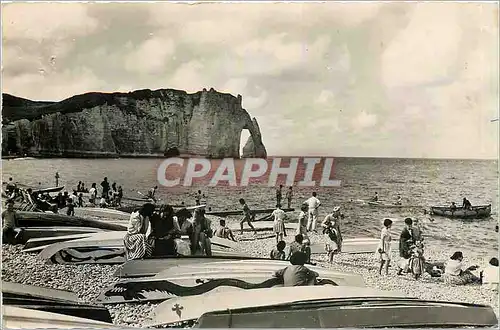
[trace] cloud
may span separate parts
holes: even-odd
[[[144,42],[125,59],[125,70],[142,74],[154,73],[163,69],[168,58],[172,56],[175,52],[175,45],[173,40],[160,36],[149,38]]]
[[[353,128],[357,130],[368,128],[375,126],[377,123],[377,115],[375,114],[368,113],[365,111],[361,111],[357,116],[353,118],[352,123]]]
[[[75,36],[86,35],[98,28],[98,22],[87,14],[87,10],[88,6],[84,4],[66,3],[14,3],[2,6],[2,23],[3,35],[6,40],[19,39],[27,39],[41,42],[46,39],[67,39]]]
[[[184,64],[180,67],[175,72],[170,80],[168,81],[172,89],[173,88],[186,90],[190,92],[195,92],[207,87],[207,84],[204,82],[208,81],[202,73],[205,67],[200,61],[191,61]]]

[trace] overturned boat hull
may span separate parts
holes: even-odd
[[[128,229],[123,225],[115,224],[101,221],[72,216],[51,213],[31,212],[21,212],[16,212],[16,218],[19,227],[51,227],[56,226],[79,227],[86,227],[118,231],[122,231]]]
[[[126,278],[133,278],[154,276],[164,270],[172,267],[198,263],[203,264],[220,261],[252,260],[270,260],[266,258],[258,258],[242,255],[236,255],[232,256],[187,256],[177,257],[155,258],[136,260],[131,260],[124,263],[114,274],[115,277]]]
[[[269,260],[247,260],[245,261],[231,261],[186,265],[174,267],[161,272],[157,276],[148,278],[123,280],[107,288],[99,297],[97,301],[104,304],[112,304],[132,302],[161,301],[175,297],[197,295],[204,294],[213,290],[221,290],[225,288],[247,290],[282,286],[282,282],[273,276],[276,271],[289,266],[289,262]],[[318,273],[317,285],[340,285],[365,286],[362,277],[358,275],[336,272],[324,268],[307,266]]]
[[[106,231],[98,228],[82,227],[63,227],[58,226],[54,227],[20,227],[22,231],[21,235],[17,239],[18,244],[25,244],[32,239],[37,239],[63,236],[85,234],[93,234]]]
[[[491,204],[488,205],[474,206],[469,210],[467,209],[459,208],[453,209],[449,207],[441,207],[435,206],[431,207],[431,213],[434,215],[446,217],[450,218],[467,219],[479,219],[486,218],[490,217],[491,213]]]
[[[123,245],[123,239],[126,232],[119,231],[95,234],[89,237],[53,244],[48,246],[40,252],[39,257],[48,263],[59,264],[88,264],[92,263],[105,264],[120,264],[125,262],[125,253]],[[212,245],[212,254],[218,256],[232,256],[241,254],[230,251],[237,243],[224,239],[214,237],[211,239]],[[185,236],[183,240],[189,240]]]
[[[331,286],[281,287],[238,291],[238,299],[234,298],[234,292],[228,291],[211,292],[198,296],[173,298],[163,302],[152,312],[151,320],[145,327],[162,326],[185,321],[197,321],[195,327],[212,328],[224,328],[228,327],[241,328],[326,328],[403,327],[407,328],[480,326],[485,327],[497,326],[498,320],[493,310],[490,306],[445,302],[427,301],[409,297],[402,293],[355,287]]]
[[[17,307],[22,307],[40,311],[50,312],[77,317],[83,317],[98,321],[111,323],[112,319],[109,311],[101,306],[96,306],[80,303],[76,295],[72,292],[65,291],[36,286],[2,281],[2,304]]]

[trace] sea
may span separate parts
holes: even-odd
[[[403,227],[405,217],[418,218],[423,225],[426,241],[432,244],[438,244],[452,253],[459,248],[466,254],[472,251],[476,254],[498,255],[498,234],[494,229],[498,221],[499,178],[498,171],[498,162],[494,160],[391,159],[387,158],[335,158],[335,178],[342,181],[342,187],[294,187],[292,205],[297,211],[301,203],[316,191],[321,202],[320,221],[335,206],[340,206],[345,217],[342,227],[345,237],[379,237],[382,221],[386,218],[394,219],[393,232],[399,232]],[[157,195],[168,203],[194,205],[194,193],[199,189],[206,195],[207,205],[213,210],[239,210],[238,198],[244,198],[252,209],[271,208],[275,206],[275,188],[264,185],[256,185],[244,187],[164,187],[157,183],[157,170],[163,159],[142,158],[114,159],[73,159],[24,159],[2,160],[2,178],[4,182],[10,177],[22,184],[35,187],[55,187],[55,172],[60,173],[59,184],[70,192],[81,180],[89,188],[94,181],[98,186],[104,177],[108,177],[108,181],[122,186],[125,196],[137,198],[153,186],[158,185]],[[490,218],[478,220],[460,220],[434,216],[423,213],[432,206],[448,206],[453,201],[460,205],[464,196],[474,205],[492,204],[492,213]],[[368,200],[377,192],[381,202],[394,203],[398,193],[403,199],[403,204],[415,207],[398,209],[369,206],[359,200]]]

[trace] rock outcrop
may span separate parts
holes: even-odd
[[[263,158],[267,156],[258,125],[242,107],[242,97],[218,92],[212,89],[190,94],[184,91],[167,89],[153,91],[149,90],[140,90],[128,93],[88,93],[74,96],[59,102],[41,102],[24,99],[3,93],[3,128],[2,151],[4,155],[11,153],[33,156],[60,157],[108,157],[131,156],[200,156],[212,158],[239,157],[241,130],[246,129],[250,132],[250,136],[244,148],[244,156]]]

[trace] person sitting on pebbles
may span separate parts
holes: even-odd
[[[236,242],[233,233],[230,228],[229,229],[226,225],[226,221],[223,219],[221,219],[219,228],[216,231],[215,236],[221,238],[225,239],[229,239],[235,242]]]
[[[312,264],[310,260],[311,254],[310,244],[309,239],[303,237],[303,235],[299,234],[295,236],[295,240],[290,245],[289,254],[287,258],[287,260],[291,260],[291,256],[295,253],[298,252],[302,252],[306,254],[306,263],[311,264]]]
[[[290,260],[291,265],[284,268],[275,272],[274,277],[278,278],[283,280],[283,287],[302,286],[316,285],[316,280],[319,274],[311,270],[304,266],[307,260],[307,257],[305,253],[299,251],[294,253],[291,257]]]
[[[150,257],[153,251],[154,245],[154,238],[150,236],[151,230],[150,219],[155,210],[155,206],[149,202],[143,205],[139,211],[131,213],[127,231],[124,238],[124,244],[126,260],[140,259]]]
[[[5,244],[14,244],[21,233],[21,229],[17,227],[16,211],[14,208],[14,203],[11,199],[7,203],[7,209],[2,212],[2,221],[3,225],[2,230],[2,242]]]
[[[277,244],[276,248],[271,251],[270,255],[270,259],[275,260],[285,260],[286,255],[285,252],[286,243],[285,241],[281,241]]]
[[[499,262],[497,258],[491,258],[488,265],[480,272],[480,278],[482,286],[490,289],[497,290],[498,292],[499,278]]]
[[[463,253],[457,250],[445,264],[445,269],[443,277],[445,283],[455,285],[465,285],[469,284],[480,283],[480,278],[471,273],[479,267],[475,265],[465,268],[463,261]]]

